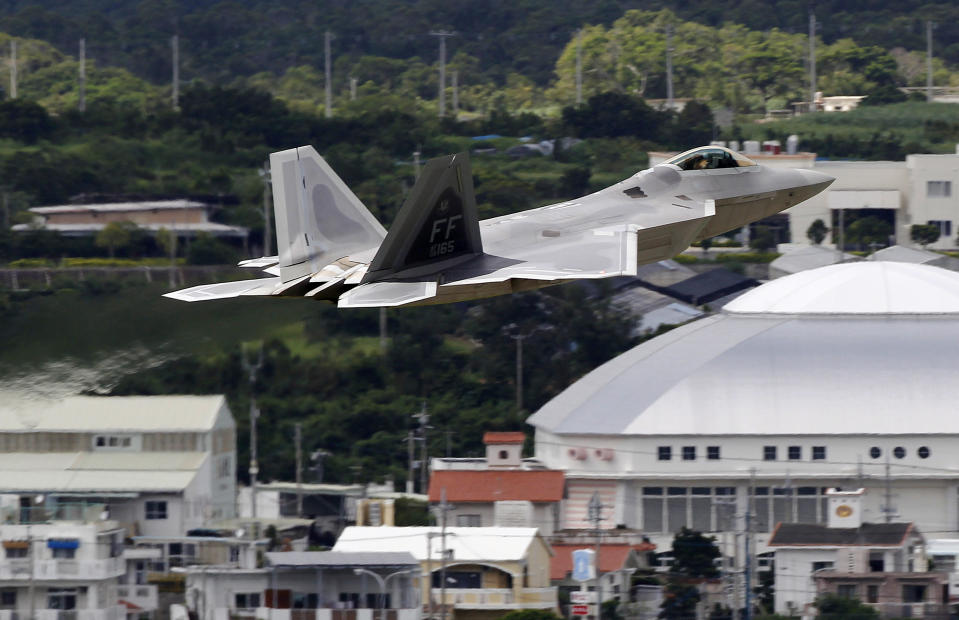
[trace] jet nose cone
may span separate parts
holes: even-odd
[[[805,169],[798,170],[804,181],[804,186],[810,192],[809,196],[817,194],[826,188],[835,181],[834,177],[817,171]]]

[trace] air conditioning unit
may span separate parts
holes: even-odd
[[[580,447],[575,448],[570,448],[568,452],[569,456],[577,460],[585,460],[587,457],[587,449]]]
[[[612,461],[615,453],[613,449],[606,448],[602,449],[596,449],[595,452],[596,457],[604,461]]]

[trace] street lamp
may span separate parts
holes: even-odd
[[[402,575],[414,572],[409,569],[395,572],[383,577],[377,573],[364,568],[354,568],[354,574],[359,575],[369,575],[375,578],[380,588],[380,620],[385,620],[385,604],[386,588],[387,584],[391,578]]]

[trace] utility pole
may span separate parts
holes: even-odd
[[[446,458],[451,458],[451,437],[454,433],[450,430],[444,430],[445,440],[445,452]]]
[[[429,416],[427,413],[426,402],[422,401],[421,412],[412,416],[417,419],[419,423],[419,435],[418,439],[421,443],[421,455],[420,472],[421,476],[420,487],[420,492],[424,494],[428,493],[428,470],[429,466],[428,455],[428,428]]]
[[[85,112],[86,104],[85,98],[86,80],[86,53],[85,38],[79,38],[79,54],[78,97],[78,109],[81,113]]]
[[[379,312],[379,338],[380,352],[385,355],[388,343],[387,324],[387,316],[385,307],[380,307]]]
[[[439,101],[439,118],[445,117],[446,111],[445,86],[446,88],[446,39],[456,34],[451,31],[442,30],[430,32],[430,36],[435,36],[439,38],[439,87],[438,91]]]
[[[926,87],[927,95],[927,102],[933,101],[933,69],[932,65],[933,49],[933,34],[934,22],[930,20],[926,22],[927,54],[926,62],[927,68],[927,83]]]
[[[575,74],[576,96],[576,105],[582,104],[582,37],[583,31],[581,29],[577,31],[576,38],[576,57]]]
[[[750,478],[749,495],[747,499],[747,508],[745,518],[745,597],[744,620],[752,620],[752,551],[751,547],[752,527],[753,498],[755,491],[755,476],[756,472],[755,468],[750,468]]]
[[[332,33],[327,30],[324,34],[324,51],[325,73],[325,118],[330,118],[332,115],[332,84],[331,61],[331,41],[333,37]]]
[[[17,42],[15,39],[11,39],[10,44],[11,51],[10,74],[10,88],[9,99],[17,99]]]
[[[886,523],[891,523],[895,514],[895,508],[893,505],[893,497],[891,483],[891,468],[888,455],[887,453],[885,468],[885,480],[884,503],[882,510],[884,517]]]
[[[453,114],[453,118],[456,119],[458,118],[459,105],[458,88],[458,70],[454,70],[451,77],[452,93],[453,101],[452,99]]]
[[[415,441],[414,431],[408,431],[407,440],[408,462],[409,463],[407,483],[406,484],[406,493],[411,494],[414,492]]]
[[[440,505],[441,517],[441,568],[440,572],[441,586],[441,607],[440,614],[441,620],[446,620],[447,616],[446,591],[446,577],[447,551],[446,541],[447,513],[451,509],[446,500],[446,488],[441,488],[441,501]]]
[[[251,496],[251,517],[256,523],[257,513],[256,491],[258,470],[257,453],[257,421],[259,414],[255,398],[255,385],[257,373],[263,364],[262,343],[259,348],[256,363],[251,363],[247,358],[246,346],[241,347],[241,360],[243,369],[248,373],[250,392],[250,460],[249,469]]]
[[[809,8],[809,63],[810,85],[810,92],[809,113],[817,112],[816,95],[817,82],[816,73],[815,39],[816,33],[816,22],[814,10],[814,3],[811,2]]]
[[[602,505],[598,491],[595,490],[588,503],[588,516],[594,527],[595,541],[596,550],[595,555],[596,593],[596,620],[601,620],[602,614],[602,575],[600,569],[601,537],[601,529],[600,531]]]
[[[426,534],[427,540],[427,576],[427,620],[433,620],[434,616],[433,602],[433,598],[432,594],[433,586],[432,555],[432,544],[433,532],[429,529]]]
[[[672,41],[673,35],[673,24],[667,24],[666,29],[666,75],[667,97],[667,110],[674,110],[673,70],[672,58],[673,50],[673,45]]]
[[[516,405],[518,418],[522,416],[523,406],[523,343],[525,336],[519,333],[515,338],[517,343],[516,354]]]
[[[271,177],[271,172],[269,160],[266,160],[258,173],[264,185],[263,192],[263,211],[264,229],[263,250],[264,256],[272,256],[272,228],[271,199],[272,188]]]
[[[296,423],[294,427],[295,435],[294,439],[295,443],[296,478],[297,498],[297,516],[302,518],[303,514],[303,500],[302,477],[302,423]]]
[[[350,101],[355,101],[357,94],[357,87],[358,79],[354,77],[349,77],[350,85]]]
[[[171,39],[172,55],[172,105],[174,109],[178,109],[179,87],[179,54],[178,35],[174,34]]]
[[[421,151],[417,150],[413,152],[414,162],[414,179],[418,181],[420,170],[420,161]]]

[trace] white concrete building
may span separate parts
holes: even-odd
[[[187,569],[186,604],[199,620],[226,620],[237,617],[252,617],[274,620],[419,620],[421,613],[418,564],[409,553],[396,552],[348,553],[334,552],[293,552],[265,554],[266,566],[259,568],[240,568],[224,566],[195,566]]]
[[[40,620],[61,620],[65,611],[85,620],[120,620],[126,617],[127,605],[118,598],[118,578],[127,571],[123,555],[123,530],[116,521],[101,520],[92,515],[90,520],[63,522],[53,520],[59,515],[51,515],[52,520],[27,524],[0,524],[3,553],[0,563],[0,620],[14,620],[19,617]]]
[[[105,505],[110,518],[120,523],[130,535],[175,536],[217,520],[232,518],[235,513],[235,422],[223,396],[149,396],[145,397],[71,397],[56,402],[34,401],[24,403],[0,397],[0,513],[4,522],[32,522],[51,511],[73,509],[82,512],[84,504]]]
[[[567,492],[563,517],[571,527],[579,524],[591,494],[598,492],[604,506],[602,528],[640,528],[661,549],[669,549],[674,533],[684,526],[719,535],[728,555],[733,555],[732,534],[743,531],[746,511],[751,510],[756,552],[766,552],[769,534],[779,522],[827,523],[827,488],[865,487],[870,490],[862,505],[865,521],[882,521],[894,508],[898,519],[940,536],[959,536],[959,418],[949,415],[959,389],[959,373],[954,371],[955,342],[959,341],[959,274],[934,267],[888,262],[863,262],[823,267],[774,280],[729,303],[720,313],[690,323],[644,343],[587,374],[528,419],[536,429],[535,454],[545,466],[567,471]],[[892,500],[882,500],[888,484]]]

